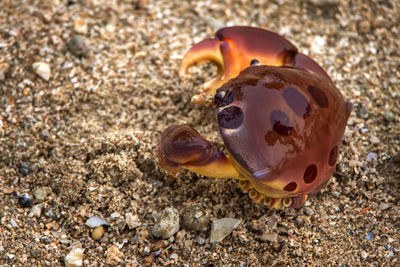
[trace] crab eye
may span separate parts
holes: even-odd
[[[259,65],[259,61],[256,59],[252,59],[254,60],[251,60],[250,66],[252,66]]]
[[[234,92],[229,89],[222,88],[218,89],[216,94],[214,98],[214,101],[217,107],[217,108],[229,105],[230,104],[234,101]]]

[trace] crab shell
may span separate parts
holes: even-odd
[[[240,176],[248,180],[255,190],[271,198],[286,198],[309,194],[327,182],[332,175],[335,167],[347,120],[351,110],[339,92],[330,80],[323,76],[303,70],[286,67],[254,66],[246,69],[240,73],[238,77],[233,79],[217,90],[215,101],[217,108],[217,116],[220,133],[234,165],[239,170]]]
[[[184,57],[180,68],[184,71],[197,60],[211,59],[217,62],[221,69],[220,75],[207,85],[205,90],[195,99],[196,103],[208,104],[211,94],[216,107],[219,130],[227,151],[226,155],[191,127],[186,125],[175,125],[168,128],[163,132],[157,153],[162,167],[171,173],[178,173],[182,167],[202,175],[218,178],[234,178],[240,180],[239,185],[256,202],[261,202],[270,208],[279,208],[283,206],[297,207],[302,205],[308,197],[316,194],[328,183],[333,173],[337,160],[347,120],[351,111],[351,104],[347,103],[323,69],[307,56],[297,53],[297,49],[285,39],[273,33],[261,29],[246,27],[233,27],[223,29],[217,32],[217,39],[207,39],[194,46]],[[264,64],[275,65],[288,65],[282,67],[268,66]]]

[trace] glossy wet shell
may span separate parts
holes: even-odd
[[[272,197],[283,197],[309,193],[328,180],[333,173],[350,109],[340,93],[328,78],[321,75],[298,69],[287,67],[251,66],[240,73],[238,77],[231,80],[218,90],[215,99],[219,129],[224,142],[229,153],[234,159],[234,163],[245,178],[249,180],[258,191]]]

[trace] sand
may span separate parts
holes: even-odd
[[[249,266],[284,265],[399,266],[400,244],[400,52],[400,1],[337,1],[333,0],[287,1],[178,1],[95,1],[24,1],[2,0],[0,4],[0,266],[65,265],[75,254],[78,263],[88,266],[108,265]],[[155,151],[161,133],[168,125],[189,123],[207,138],[223,147],[218,132],[213,109],[194,105],[189,100],[203,82],[215,75],[216,68],[211,64],[192,68],[184,81],[178,77],[177,70],[184,53],[195,43],[214,34],[218,28],[234,25],[251,25],[271,30],[283,35],[322,65],[344,96],[354,104],[345,135],[339,162],[332,183],[300,209],[270,210],[252,202],[246,193],[241,192],[236,180],[219,180],[203,177],[184,171],[175,178],[160,170]],[[240,220],[239,226],[219,243],[210,245],[211,222],[202,230],[191,230],[181,217],[178,232],[165,239],[156,237],[151,233],[158,214],[167,208],[174,208],[181,214],[195,207],[212,220],[228,217]],[[94,232],[86,222],[92,215],[106,220],[108,225]],[[32,204],[28,203],[20,203],[23,192],[32,197]]]

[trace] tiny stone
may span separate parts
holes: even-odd
[[[30,172],[30,167],[28,163],[24,162],[22,164],[21,162],[20,170],[21,174],[25,176],[29,174]]]
[[[50,209],[45,212],[45,216],[49,218],[55,218],[56,216],[53,210]]]
[[[126,213],[125,216],[127,226],[128,224],[129,229],[133,229],[138,227],[141,226],[141,222],[139,218],[136,214],[134,215],[131,213]]]
[[[206,231],[210,220],[208,213],[200,206],[196,205],[191,205],[186,208],[184,212],[182,220],[183,220],[183,225],[189,230],[202,231]]]
[[[123,256],[123,253],[118,249],[119,248],[113,245],[112,245],[107,249],[106,254],[106,263],[111,265],[115,265],[119,264],[122,260]]]
[[[379,144],[380,143],[380,139],[374,136],[372,136],[370,140],[372,144]]]
[[[259,236],[259,239],[262,241],[276,242],[278,237],[279,236],[275,233],[271,232],[266,232]]]
[[[82,266],[83,254],[84,251],[83,250],[80,244],[81,243],[77,243],[73,245],[72,249],[69,254],[65,257],[65,265],[68,267]]]
[[[224,218],[222,219],[218,219],[213,221],[212,223],[210,239],[210,243],[212,244],[217,243],[221,241],[232,232],[232,231],[238,227],[241,221],[240,219],[228,218]]]
[[[46,81],[48,81],[50,78],[51,72],[50,67],[47,63],[43,62],[36,62],[32,64],[33,71],[40,77]]]
[[[4,81],[6,77],[6,75],[8,72],[10,68],[10,65],[6,63],[0,63],[0,81]]]
[[[33,206],[28,216],[29,217],[40,217],[41,215],[42,204],[38,204],[34,206]]]
[[[78,35],[74,35],[70,40],[68,43],[68,48],[70,52],[74,55],[78,57],[86,56],[89,52],[89,42],[84,36]]]
[[[381,210],[385,210],[391,207],[389,204],[385,203],[380,203],[379,208]]]
[[[307,207],[306,206],[305,211],[306,215],[311,216],[315,213],[314,212],[311,208]]]
[[[325,45],[326,42],[324,38],[320,36],[316,36],[311,39],[311,50],[315,53],[323,53]]]
[[[15,221],[14,219],[10,219],[10,224],[14,227],[18,227],[18,225]]]
[[[110,216],[112,219],[119,218],[121,215],[117,212],[112,212],[114,213],[110,214]]]
[[[109,226],[108,222],[105,220],[99,217],[93,216],[92,217],[88,217],[90,218],[86,221],[86,225],[92,228],[99,226],[104,226],[102,225]]]
[[[102,226],[98,226],[94,228],[91,234],[93,239],[95,240],[99,240],[103,237],[105,230],[104,232],[104,227]]]
[[[179,221],[179,214],[177,210],[173,208],[168,208],[161,212],[161,214],[159,220],[154,226],[152,232],[152,234],[156,237],[160,237],[165,239],[170,237],[174,235],[179,229],[180,226]]]
[[[266,222],[268,227],[272,230],[275,229],[277,224],[278,218],[274,213],[273,215],[272,215],[268,217],[267,218],[267,222]]]
[[[368,253],[364,251],[361,252],[361,257],[364,259],[368,258]]]
[[[19,204],[24,208],[27,208],[32,206],[32,200],[31,196],[25,193],[21,195],[19,195],[18,200]]]
[[[201,246],[205,244],[205,239],[201,236],[197,236],[195,239],[195,241],[197,244]]]
[[[392,122],[394,120],[394,116],[392,112],[385,111],[383,114],[384,119],[388,122]]]
[[[377,160],[378,158],[377,154],[373,152],[369,152],[371,153],[368,153],[366,157],[367,161]]]
[[[367,20],[363,20],[359,22],[359,30],[363,33],[367,33],[369,32],[371,27],[369,21]]]
[[[368,119],[368,118],[370,114],[369,110],[367,108],[363,107],[361,107],[358,111],[357,113],[359,117],[364,119]]]
[[[178,259],[178,255],[176,253],[172,253],[174,254],[171,254],[170,259],[175,259],[173,260]]]
[[[48,187],[40,187],[35,190],[33,194],[34,194],[35,199],[40,203],[44,201],[49,193],[51,193],[52,190]]]
[[[76,33],[82,34],[86,34],[88,30],[88,27],[86,21],[80,18],[76,19],[75,19],[73,23],[73,28]]]

